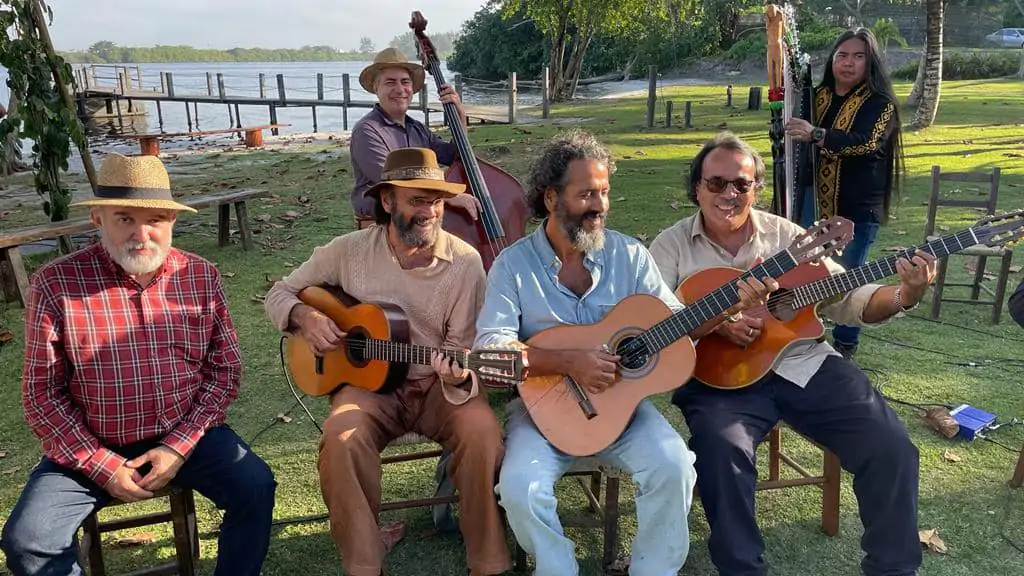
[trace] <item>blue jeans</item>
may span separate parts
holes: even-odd
[[[630,574],[634,576],[675,576],[683,565],[689,550],[688,519],[696,477],[694,466],[695,457],[673,427],[651,403],[646,400],[639,405],[632,422],[616,442],[596,455],[603,462],[632,473],[637,486],[636,505],[638,529],[633,542]],[[536,427],[519,399],[509,404],[505,444],[506,450],[496,490],[510,526],[523,549],[536,559],[535,576],[576,576],[579,572],[572,542],[566,538],[558,517],[554,487],[557,480],[571,467],[576,458],[554,448]]]
[[[854,223],[854,238],[843,250],[843,254],[839,259],[841,264],[848,270],[862,265],[867,262],[869,250],[877,235],[880,226],[878,222],[863,221]],[[854,326],[836,325],[832,331],[834,341],[849,347],[858,346],[859,340],[860,328]]]
[[[170,484],[194,489],[225,511],[219,537],[216,576],[258,576],[269,546],[276,482],[270,469],[227,425],[208,429]],[[3,529],[0,545],[5,553],[8,569],[16,576],[81,576],[83,572],[77,561],[77,530],[87,517],[113,500],[105,490],[80,473],[58,465],[44,456],[31,473],[20,498]],[[157,446],[157,440],[111,448],[129,460]]]

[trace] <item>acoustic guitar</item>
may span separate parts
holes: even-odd
[[[590,456],[611,445],[624,431],[640,402],[647,397],[675,389],[688,381],[695,365],[695,349],[688,335],[718,317],[740,300],[734,281],[752,276],[776,278],[801,263],[825,257],[847,244],[852,237],[853,225],[847,220],[837,217],[813,226],[785,249],[754,268],[741,274],[703,298],[674,313],[658,298],[645,294],[632,295],[619,302],[599,322],[588,325],[558,325],[537,333],[525,342],[529,348],[555,350],[606,349],[620,357],[615,383],[600,394],[590,394],[569,375],[529,376],[518,388],[525,406],[538,428],[552,445],[571,456]]]
[[[900,258],[911,259],[918,249],[927,252],[939,259],[979,244],[997,246],[1024,236],[1024,209],[1003,215],[982,219],[970,228],[939,238],[832,276],[826,267],[819,263],[805,263],[777,278],[781,289],[770,295],[765,305],[744,311],[743,315],[764,319],[764,324],[760,336],[746,347],[739,346],[714,332],[702,337],[696,347],[697,355],[694,377],[709,386],[722,389],[735,389],[749,386],[767,374],[786,350],[799,342],[818,340],[824,336],[825,328],[818,314],[818,304],[870,283],[897,274],[896,261]],[[739,276],[742,272],[735,268],[715,267],[702,270],[685,279],[675,291],[683,303],[698,301],[716,286]]]
[[[287,358],[288,366],[297,387],[310,396],[325,396],[344,385],[356,386],[374,392],[385,392],[393,389],[405,381],[411,364],[430,365],[432,352],[441,352],[454,359],[458,365],[475,373],[479,381],[489,381],[507,385],[515,385],[522,381],[525,370],[520,350],[485,350],[470,352],[460,349],[431,347],[409,343],[409,326],[407,317],[400,307],[386,303],[361,303],[338,287],[330,286],[311,286],[299,292],[298,299],[331,319],[347,334],[341,347],[321,355],[316,355],[300,333],[287,335]]]

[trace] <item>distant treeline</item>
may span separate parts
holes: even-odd
[[[84,51],[61,51],[61,55],[68,63],[145,63],[168,62],[310,62],[333,61],[371,61],[378,50],[368,38],[361,38],[359,50],[342,51],[330,46],[307,46],[296,49],[239,48],[225,50],[203,49],[181,45],[163,45],[152,47],[123,47],[108,41],[97,42]],[[390,45],[401,49],[409,59],[415,59],[416,55],[411,32],[394,37]],[[443,59],[451,52],[456,33],[451,32],[439,34],[432,38],[439,53]]]

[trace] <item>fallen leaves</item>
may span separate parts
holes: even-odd
[[[7,451],[0,451],[0,459],[6,458],[7,457],[8,453]]]
[[[942,456],[944,460],[951,462],[958,462],[962,461],[962,457],[951,451],[948,449],[944,451]]]
[[[676,200],[674,200],[668,205],[674,210],[679,210],[681,206],[680,202]]]
[[[7,329],[0,329],[0,346],[14,340],[14,333]]]
[[[20,471],[22,467],[18,466],[17,466],[15,467],[3,470],[0,474],[7,476],[12,475]]]
[[[919,531],[919,538],[920,542],[925,548],[934,553],[945,554],[948,552],[948,548],[939,536],[937,529],[928,529]]]
[[[152,543],[157,539],[154,533],[141,533],[136,535],[113,538],[108,542],[111,546],[123,548],[126,547],[134,547]]]
[[[284,423],[289,423],[293,420],[292,419],[291,417],[283,413],[278,413],[277,418],[278,420]]]

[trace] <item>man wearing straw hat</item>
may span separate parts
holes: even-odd
[[[225,410],[237,395],[242,373],[240,353],[221,279],[215,265],[200,257],[171,247],[172,232],[178,211],[196,211],[173,200],[163,162],[153,156],[131,157],[108,155],[100,168],[95,197],[75,204],[89,206],[102,241],[43,265],[32,277],[25,319],[26,346],[23,373],[23,410],[30,429],[41,439],[44,456],[30,474],[24,491],[9,517],[0,540],[8,566],[15,576],[46,574],[83,574],[76,563],[76,530],[90,514],[115,500],[132,502],[146,499],[168,484],[194,489],[225,511],[218,541],[217,576],[259,575],[268,548],[276,483],[270,468],[225,423]]]
[[[359,78],[360,85],[367,92],[376,95],[378,102],[369,113],[358,121],[353,128],[349,146],[355,181],[351,199],[359,229],[373,224],[374,199],[367,195],[367,191],[379,182],[382,169],[389,152],[395,149],[407,147],[421,147],[433,150],[441,165],[451,165],[457,153],[455,144],[443,141],[439,136],[430,132],[429,127],[407,114],[412,98],[424,87],[425,71],[421,65],[407,61],[405,55],[395,48],[387,48],[376,55],[373,62],[362,71]],[[476,219],[480,205],[478,200],[470,194],[456,196],[447,201],[449,205],[466,210]],[[469,125],[458,94],[452,86],[446,85],[439,93],[441,103],[453,103],[458,110],[463,126]]]
[[[410,365],[407,380],[394,390],[375,393],[356,386],[344,386],[331,394],[331,414],[324,424],[318,462],[321,490],[329,512],[331,534],[341,554],[346,571],[353,576],[379,576],[387,548],[401,535],[378,530],[381,489],[381,452],[393,440],[411,431],[439,442],[452,456],[448,469],[459,492],[459,523],[467,551],[467,563],[473,576],[500,574],[511,568],[503,522],[494,493],[494,483],[504,452],[501,429],[485,395],[480,395],[476,376],[436,353],[430,366]],[[264,301],[269,318],[280,331],[300,333],[317,354],[342,346],[346,334],[321,311],[300,302],[297,294],[308,286],[336,286],[358,301],[397,305],[408,318],[411,343],[431,347],[469,349],[475,338],[475,322],[484,297],[485,273],[479,253],[470,245],[440,228],[446,200],[464,193],[465,185],[446,182],[432,150],[423,148],[407,148],[391,151],[382,170],[382,180],[367,192],[375,203],[375,226],[343,235],[316,249],[307,261],[272,287]]]

